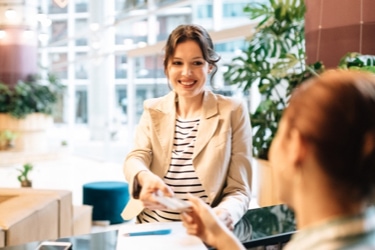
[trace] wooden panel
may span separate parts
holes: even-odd
[[[375,36],[375,15],[372,14],[375,7],[375,1],[369,0],[305,0],[307,10],[305,17],[306,50],[307,54],[307,62],[312,63],[321,60],[327,68],[334,68],[338,65],[340,58],[344,56],[347,52],[358,52],[364,54],[370,54],[375,55],[375,48],[374,44]]]

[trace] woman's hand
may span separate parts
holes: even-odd
[[[165,184],[161,178],[154,174],[148,171],[141,171],[141,172],[137,174],[136,178],[138,178],[138,181],[142,188],[139,197],[145,207],[152,210],[159,210],[166,209],[166,207],[157,202],[154,197],[157,192],[161,192],[163,195],[168,196],[170,197],[174,195],[173,191],[172,190],[169,186]]]
[[[203,241],[209,245],[215,248],[222,250],[235,250],[244,249],[242,245],[239,241],[226,226],[223,222],[209,206],[200,199],[189,194],[188,197],[189,200],[192,204],[192,211],[182,213],[182,221],[187,230],[187,233],[193,235],[197,236]]]
[[[188,195],[188,199],[192,204],[192,211],[182,213],[182,220],[183,224],[187,230],[187,233],[193,235],[197,236],[203,240],[206,243],[214,247],[218,247],[217,242],[217,237],[224,231],[225,227],[217,216],[211,208],[200,199],[189,194]]]
[[[233,220],[230,213],[225,209],[218,207],[216,207],[212,209],[214,210],[214,211],[221,221],[226,225],[229,230],[233,231],[234,229],[234,225]]]

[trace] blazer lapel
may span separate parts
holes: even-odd
[[[170,92],[166,97],[163,102],[162,102],[156,107],[154,109],[150,109],[150,114],[152,122],[154,126],[155,132],[158,139],[160,143],[161,148],[155,148],[155,153],[164,155],[166,161],[165,167],[168,168],[172,150],[175,126],[175,119],[176,115],[175,104],[175,92]]]
[[[198,156],[198,155],[210,140],[215,132],[219,123],[219,119],[218,112],[217,102],[216,98],[212,92],[206,90],[203,102],[203,111],[196,139],[193,156],[193,159]]]

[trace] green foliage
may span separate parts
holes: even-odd
[[[268,150],[275,133],[283,111],[287,104],[291,90],[300,83],[300,79],[309,78],[315,71],[305,66],[304,29],[304,20],[305,6],[303,0],[270,0],[269,4],[253,3],[244,8],[244,12],[248,14],[251,19],[259,19],[259,23],[255,28],[253,35],[249,38],[247,49],[238,57],[234,58],[228,68],[228,70],[224,75],[225,80],[232,84],[236,85],[246,91],[250,89],[253,84],[257,84],[258,89],[262,97],[261,102],[254,113],[251,114],[251,122],[254,130],[253,141],[253,154],[260,158],[267,159]],[[293,80],[293,86],[289,85],[289,80]],[[314,64],[312,67],[319,66]],[[285,94],[285,88],[288,92]]]
[[[373,73],[375,73],[375,56],[371,55],[363,55],[359,53],[354,52],[350,52],[341,58],[341,59],[339,63],[338,68],[347,69],[354,69],[372,72]]]
[[[31,170],[32,171],[33,169],[33,165],[31,163],[27,163],[25,164],[24,164],[22,169],[17,169],[20,173],[17,178],[19,178],[17,179],[21,182],[27,181],[30,181],[28,176]]]
[[[48,114],[52,114],[54,107],[54,105],[57,101],[58,95],[64,92],[64,87],[56,76],[50,74],[47,79],[42,79],[38,76],[34,76],[30,77],[29,81],[25,82],[20,81],[12,88],[0,82],[0,113],[8,113],[14,117],[18,118],[22,118],[29,114],[36,112]]]
[[[276,132],[282,114],[288,103],[292,91],[300,84],[312,76],[321,74],[326,69],[320,61],[310,65],[305,64],[306,54],[304,44],[304,20],[305,6],[303,0],[269,0],[268,4],[252,3],[243,9],[248,14],[250,19],[260,19],[252,35],[248,40],[248,45],[241,55],[233,59],[224,75],[226,81],[241,88],[246,93],[255,83],[261,96],[261,102],[251,114],[251,122],[253,129],[253,156],[263,159],[267,159],[270,146]],[[367,70],[375,73],[375,57],[356,53],[349,53],[340,60],[339,68]]]

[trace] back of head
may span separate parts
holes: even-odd
[[[327,175],[337,193],[343,199],[348,199],[352,201],[366,199],[373,195],[375,187],[375,75],[359,71],[341,70],[331,70],[301,85],[294,93],[284,115],[288,121],[290,127],[295,127],[312,147],[318,164]]]

